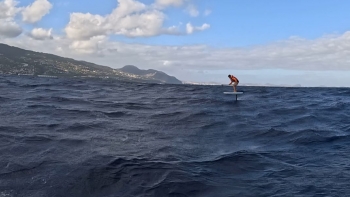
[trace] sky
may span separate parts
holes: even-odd
[[[250,84],[263,85],[267,84],[286,85],[350,87],[350,0],[295,0],[291,1],[271,0],[107,0],[0,0],[0,42],[30,50],[54,54],[65,57],[88,61],[114,68],[120,68],[126,65],[134,65],[142,69],[157,69],[186,82],[192,82],[230,84],[227,74],[232,74],[238,78],[241,84]]]

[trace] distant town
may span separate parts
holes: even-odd
[[[29,75],[43,77],[87,77],[110,78],[125,80],[137,80],[145,82],[164,83],[182,84],[181,81],[160,71],[154,70],[139,70],[136,66],[128,65],[119,69],[115,69],[105,66],[98,65],[93,63],[66,58],[50,54],[41,53],[22,49],[10,46],[4,44],[0,44],[0,74],[13,75]]]

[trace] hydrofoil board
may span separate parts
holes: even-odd
[[[239,94],[243,94],[243,92],[224,92],[224,94],[231,94],[235,95]]]

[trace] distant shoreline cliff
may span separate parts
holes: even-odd
[[[128,65],[118,69],[114,69],[106,66],[103,66],[88,62],[75,60],[70,58],[66,58],[51,54],[36,52],[15,47],[4,44],[0,44],[0,74],[21,75],[47,76],[54,77],[88,77],[111,78],[132,81],[138,81],[155,83],[178,84],[183,84],[180,80],[163,72],[151,69],[145,70],[141,70],[135,66]]]

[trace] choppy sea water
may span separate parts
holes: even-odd
[[[98,79],[61,79],[26,77],[0,76],[0,197],[35,197],[39,196],[58,197],[74,196],[93,197],[161,197],[174,196],[205,197],[260,196],[347,196],[350,192],[350,88],[287,88],[265,87],[238,87],[238,91],[245,91],[235,102],[235,95],[224,95],[223,91],[232,91],[232,87],[213,86],[141,84]]]

